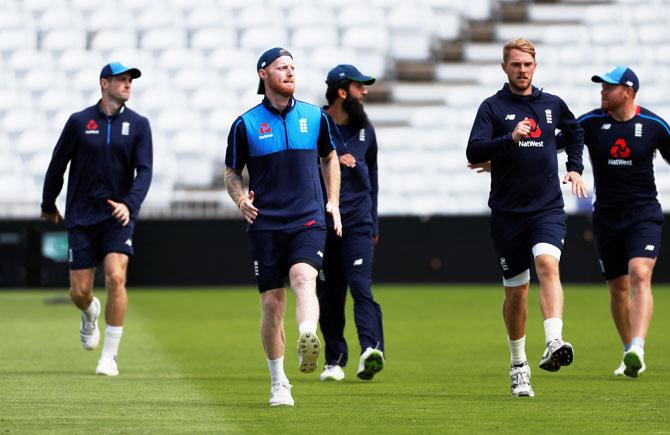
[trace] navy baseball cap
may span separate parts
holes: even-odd
[[[106,78],[119,75],[125,73],[129,73],[133,79],[139,78],[141,75],[140,69],[125,66],[120,62],[116,61],[108,64],[103,67],[100,73],[100,78]]]
[[[376,81],[375,77],[362,74],[355,66],[348,64],[340,64],[329,71],[325,82],[329,86],[344,80],[350,80],[362,83],[365,85],[371,85]]]
[[[637,76],[630,68],[623,66],[616,66],[605,74],[592,76],[591,81],[598,83],[606,83],[631,87],[636,92],[639,90],[639,80]]]
[[[291,53],[287,50],[283,48],[279,47],[275,47],[268,50],[263,53],[258,60],[257,65],[257,72],[262,69],[268,66],[278,58],[284,56],[288,56],[293,58]],[[262,79],[259,78],[259,84],[257,92],[259,94],[265,94],[264,84]]]

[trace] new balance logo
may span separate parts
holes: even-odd
[[[515,118],[515,114],[507,114],[505,118],[505,120],[514,120]]]
[[[363,264],[363,259],[361,258],[354,260],[353,265],[354,266],[359,266]]]
[[[655,247],[654,245],[649,244],[645,246],[645,250],[648,251],[654,251]]]
[[[322,251],[317,251],[317,255],[322,258],[323,258],[324,255]]]
[[[610,122],[605,124],[604,123],[601,127],[602,130],[610,130],[611,126]]]
[[[130,247],[132,247],[132,241],[131,239],[127,239],[124,243],[126,245]]]

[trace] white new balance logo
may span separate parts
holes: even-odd
[[[514,120],[515,118],[515,114],[507,114],[505,118],[505,120]]]
[[[645,246],[645,250],[648,251],[654,251],[655,247],[654,245],[649,244]]]
[[[604,123],[601,127],[602,130],[610,130],[611,126],[610,122],[605,124]]]
[[[362,258],[358,258],[360,259],[356,259],[353,263],[353,266],[359,266],[363,264],[363,260]]]
[[[132,241],[131,239],[127,239],[124,243],[126,245],[132,247]]]

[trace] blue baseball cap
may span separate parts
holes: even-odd
[[[106,78],[119,75],[125,73],[129,73],[133,79],[139,78],[141,75],[140,69],[125,66],[120,62],[116,61],[106,64],[102,69],[100,73],[100,78]]]
[[[631,87],[636,92],[638,91],[640,84],[637,76],[630,68],[623,66],[617,66],[604,74],[592,76],[591,81],[598,83],[606,83]]]
[[[279,47],[275,47],[266,51],[262,54],[258,60],[257,65],[257,72],[262,69],[268,66],[278,58],[284,56],[288,56],[293,58],[291,53],[286,49]],[[259,84],[257,92],[259,94],[265,94],[264,83],[262,79],[259,79]]]
[[[362,83],[365,85],[371,85],[376,81],[375,77],[362,74],[355,66],[348,64],[340,64],[329,71],[325,82],[329,86],[344,80],[350,80]]]

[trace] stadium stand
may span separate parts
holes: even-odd
[[[564,98],[577,116],[598,105],[598,89],[589,83],[590,76],[620,62],[637,70],[643,84],[638,101],[670,120],[670,0],[448,0],[337,0],[108,0],[102,6],[83,0],[4,0],[0,26],[0,215],[15,217],[37,216],[42,180],[51,151],[69,114],[97,101],[97,77],[102,64],[115,59],[142,68],[143,74],[128,105],[149,116],[153,126],[155,147],[155,179],[143,213],[147,216],[200,215],[217,216],[235,213],[220,180],[228,130],[235,116],[258,102],[254,67],[258,53],[271,46],[284,45],[294,52],[298,69],[297,98],[323,105],[324,75],[336,63],[352,63],[381,79],[370,90],[367,109],[378,130],[380,149],[380,212],[385,215],[485,214],[489,178],[467,171],[464,151],[472,120],[481,100],[495,92],[505,80],[499,66],[502,42],[520,35],[537,42],[539,66],[534,83]],[[663,209],[670,210],[670,168],[661,162],[656,166]],[[567,210],[577,212],[585,207],[566,194]]]

